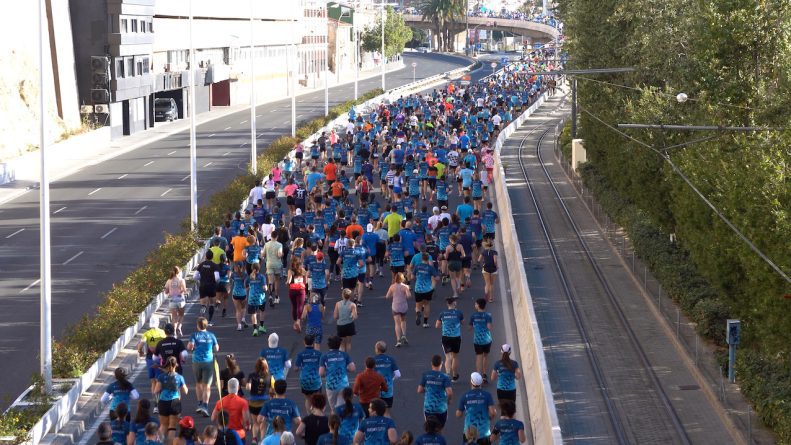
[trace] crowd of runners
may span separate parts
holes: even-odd
[[[463,439],[464,443],[516,445],[525,441],[524,419],[515,419],[520,369],[509,344],[492,346],[492,316],[487,310],[495,300],[494,283],[500,262],[494,246],[500,220],[491,203],[491,183],[495,162],[493,144],[500,130],[530,105],[542,91],[554,85],[529,71],[546,68],[539,56],[464,88],[452,83],[442,90],[400,98],[363,111],[350,110],[348,124],[299,146],[258,181],[250,192],[250,208],[229,216],[210,240],[205,259],[190,275],[198,287],[198,319],[184,321],[189,286],[176,266],[164,286],[171,318],[164,325],[154,316],[137,350],[146,360],[152,398],[143,398],[120,367],[102,399],[110,404],[110,421],[99,427],[100,444],[291,444],[301,440],[308,445],[395,444],[441,445]],[[419,342],[443,346],[427,358],[423,375],[410,375],[424,404],[400,415],[423,416],[425,431],[400,431],[391,416],[394,380],[404,377],[385,340],[377,341],[374,353],[358,364],[349,356],[360,317],[392,317],[395,349]],[[212,330],[214,323],[234,324],[240,342],[264,335],[266,344],[255,363],[239,364],[232,353],[219,358],[220,345]],[[280,336],[266,326],[271,311],[290,311],[293,330],[304,337],[304,349],[292,356],[280,343]],[[462,380],[458,363],[464,326],[472,330],[470,352],[476,356],[474,370]],[[287,373],[296,373],[304,400],[286,398]],[[212,418],[213,424],[198,431],[195,418],[186,414],[186,400],[198,400],[193,414]],[[390,300],[390,314],[370,310],[367,300],[373,295]],[[444,430],[448,415],[464,418],[464,431]],[[192,371],[196,384],[189,389],[182,374]],[[472,281],[483,280],[483,293],[470,291]],[[407,335],[412,316],[419,334]],[[485,389],[491,379],[497,397]]]

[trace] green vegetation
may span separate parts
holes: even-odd
[[[462,22],[465,16],[466,0],[421,0],[416,6],[423,19],[432,23],[434,35],[438,37],[438,42],[437,51],[444,51],[451,52],[455,50],[454,45],[454,37],[452,29],[453,25]]]
[[[724,318],[740,318],[744,325],[737,379],[764,422],[774,429],[781,443],[791,443],[791,359],[788,346],[791,342],[791,300],[783,299],[791,288],[716,215],[660,154],[628,139],[602,124],[633,123],[775,127],[783,130],[741,133],[696,133],[629,129],[629,136],[653,146],[677,166],[712,204],[783,271],[791,273],[791,188],[789,182],[791,120],[791,3],[779,0],[705,0],[694,2],[679,0],[559,0],[559,9],[566,26],[569,68],[636,67],[635,73],[577,77],[580,114],[578,137],[585,139],[589,163],[584,172],[588,183],[625,214],[615,218],[629,230],[642,255],[662,257],[648,263],[690,317],[699,322],[699,331],[723,347]],[[679,246],[660,241],[675,232]],[[681,104],[674,98],[681,91],[691,99]],[[710,137],[681,148],[661,148]]]
[[[384,29],[385,39],[385,57],[389,59],[397,55],[402,53],[407,42],[411,40],[413,36],[411,28],[406,25],[402,15],[395,13],[391,6],[387,6],[386,11],[386,17]],[[362,36],[362,48],[366,51],[370,52],[381,51],[382,43],[382,21],[380,16],[372,27],[366,29]]]
[[[53,343],[53,375],[57,378],[78,378],[111,346],[127,327],[137,322],[139,314],[162,289],[172,266],[186,264],[200,245],[199,239],[209,237],[214,227],[222,223],[227,213],[236,211],[255,183],[255,177],[248,173],[236,177],[223,189],[216,192],[207,204],[199,208],[199,225],[196,232],[189,231],[189,220],[184,230],[177,234],[165,233],[163,242],[148,254],[140,267],[131,273],[104,295],[101,303],[96,307],[94,315],[85,314],[80,321],[67,329],[65,334]],[[268,146],[257,159],[259,172],[268,172],[275,163],[283,159],[297,142],[306,138],[337,117],[348,112],[353,105],[364,102],[383,93],[382,89],[375,89],[361,96],[358,101],[347,101],[332,108],[328,117],[317,118],[299,125],[296,138],[281,136]],[[24,440],[29,430],[50,407],[46,400],[35,395],[40,393],[40,376],[35,375],[33,397],[37,402],[29,408],[12,410],[0,415],[0,435],[10,435]]]

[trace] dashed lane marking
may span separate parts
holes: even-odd
[[[88,196],[90,196],[96,193],[102,189],[101,187],[99,188],[98,188],[89,193]]]
[[[25,230],[26,229],[22,228],[5,237],[7,239],[8,239]]]
[[[100,239],[104,239],[108,237],[110,235],[118,229],[115,227],[100,237]]]
[[[171,191],[174,189],[170,188],[168,189],[159,196],[162,197],[163,197]]]
[[[76,254],[61,264],[64,265],[64,266],[69,264],[70,262],[74,260],[80,256],[85,252],[83,251],[81,251]]]
[[[124,174],[122,175],[117,178],[119,180],[124,178],[128,176],[128,174]]]
[[[145,205],[143,206],[135,212],[135,215],[137,215],[146,209],[148,207]]]

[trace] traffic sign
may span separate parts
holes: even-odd
[[[417,64],[416,62],[412,62],[411,65],[414,69],[417,65]]]
[[[502,57],[501,62],[503,64],[507,64],[509,61],[508,57]]]
[[[491,62],[490,66],[493,68],[495,68],[497,66],[497,62]]]
[[[471,82],[471,76],[469,75],[464,75],[461,77],[460,84],[463,86],[469,86]]]

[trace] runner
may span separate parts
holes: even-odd
[[[487,375],[488,369],[488,356],[490,352],[492,340],[491,330],[492,328],[492,315],[485,311],[487,301],[483,298],[478,298],[475,303],[475,311],[470,317],[469,325],[473,332],[473,345],[476,356],[475,370],[482,376],[484,384],[488,383]]]
[[[217,283],[220,277],[218,265],[213,262],[213,251],[207,250],[205,256],[205,260],[197,266],[194,276],[195,281],[199,281],[199,296],[201,308],[199,313],[203,317],[208,316],[207,322],[210,324],[214,313],[214,301],[216,294]]]
[[[252,422],[251,432],[253,437],[253,443],[258,443],[258,438],[264,437],[264,426],[259,415],[263,406],[270,398],[274,391],[274,379],[269,372],[268,364],[264,358],[260,357],[256,361],[254,372],[250,373],[246,380],[246,389],[248,393],[248,404]]]
[[[440,431],[444,428],[447,418],[448,405],[453,395],[451,380],[450,376],[442,371],[443,362],[441,356],[433,355],[431,361],[431,370],[423,373],[420,384],[418,385],[417,392],[425,394],[423,406],[424,415],[425,419],[432,417],[436,418],[439,424]]]
[[[299,379],[301,390],[305,398],[305,403],[306,411],[310,411],[310,397],[315,394],[320,392],[322,384],[321,377],[319,374],[319,369],[322,353],[315,348],[315,340],[313,336],[309,334],[304,337],[305,349],[297,354],[293,369],[300,372]]]
[[[521,380],[522,373],[518,363],[510,358],[511,347],[508,343],[501,346],[502,359],[496,362],[492,371],[492,380],[497,379],[497,396],[499,401],[506,400],[516,401],[516,380]]]
[[[301,318],[303,314],[304,304],[305,306],[307,274],[299,258],[293,257],[290,265],[286,280],[289,286],[289,298],[291,305],[292,329],[296,332],[301,332]]]
[[[136,400],[140,398],[140,394],[135,388],[133,384],[127,379],[127,374],[124,368],[119,367],[115,369],[114,374],[115,381],[108,385],[101,397],[101,402],[105,404],[110,401],[109,409],[113,418],[113,413],[119,405],[123,404],[126,408],[127,414],[131,400]],[[122,416],[126,420],[127,415]]]
[[[340,337],[336,336],[328,337],[328,345],[329,351],[321,357],[319,373],[323,378],[325,376],[327,397],[331,407],[340,405],[340,400],[341,392],[349,386],[348,372],[355,372],[356,368],[354,363],[349,355],[344,351],[340,350],[342,341]],[[350,387],[348,392],[352,393]]]
[[[310,304],[304,306],[301,318],[304,323],[306,323],[306,337],[309,336],[313,338],[313,346],[316,351],[320,351],[323,337],[323,316],[325,311],[325,307],[319,294],[313,293],[311,296]]]
[[[440,433],[442,428],[438,420],[435,416],[428,416],[425,421],[424,428],[425,434],[418,436],[415,440],[415,445],[446,445],[446,442],[444,438]]]
[[[274,237],[264,245],[264,253],[265,259],[267,280],[269,293],[269,306],[273,308],[275,304],[279,303],[279,277],[282,272],[284,257],[284,246]]]
[[[387,346],[385,342],[380,340],[375,343],[375,354],[374,358],[375,364],[375,370],[384,377],[388,389],[381,391],[379,397],[384,400],[387,406],[387,413],[388,417],[393,404],[394,392],[394,380],[401,378],[401,373],[395,359],[391,356],[386,354]]]
[[[428,253],[424,247],[424,251],[415,257],[420,262],[412,267],[412,275],[415,281],[414,285],[416,306],[415,311],[415,321],[416,325],[420,326],[422,321],[423,328],[427,328],[430,315],[430,306],[439,274],[433,264],[432,256]],[[414,258],[411,263],[416,263]]]
[[[259,263],[254,263],[250,274],[245,281],[245,286],[247,290],[247,312],[250,316],[251,322],[253,326],[252,336],[255,337],[265,334],[267,331],[264,321],[266,305],[266,298],[267,278],[262,274],[260,274],[260,267]],[[241,330],[239,325],[236,330]],[[244,322],[242,314],[242,324]]]
[[[220,277],[217,286],[217,296],[216,305],[222,309],[221,315],[224,319],[227,314],[227,302],[229,294],[229,288],[230,278],[232,271],[225,253],[220,255],[219,271]]]
[[[456,308],[456,304],[457,298],[453,297],[446,297],[447,309],[439,314],[439,316],[434,327],[442,329],[442,343],[446,358],[445,361],[445,372],[450,375],[454,383],[459,380],[458,367],[456,356],[460,352],[461,344],[461,331],[460,327],[464,317],[462,312]]]
[[[403,273],[397,273],[394,284],[391,284],[385,296],[386,299],[392,299],[391,309],[394,322],[394,326],[396,341],[395,346],[398,348],[409,343],[406,335],[406,316],[408,309],[408,304],[407,300],[411,297],[411,291],[409,287],[405,282],[406,280]]]
[[[373,357],[368,356],[365,360],[365,370],[357,374],[353,386],[353,393],[358,396],[360,403],[366,410],[370,410],[370,405],[373,400],[381,400],[379,396],[381,392],[387,392],[389,388],[385,379],[381,374],[376,371],[376,362]],[[387,408],[385,403],[385,409]]]
[[[353,401],[353,392],[351,387],[345,387],[342,392],[342,399],[343,403],[335,407],[335,413],[340,418],[341,424],[339,432],[339,436],[344,438],[348,443],[352,443],[355,434],[359,427],[361,422],[367,417],[367,413],[360,404]]]
[[[235,312],[235,317],[237,324],[237,331],[242,331],[243,327],[246,328],[247,324],[245,320],[245,313],[247,302],[247,284],[248,276],[245,271],[243,266],[239,263],[235,263],[233,272],[232,272],[230,281],[232,285],[232,296]]]
[[[174,436],[179,417],[182,411],[181,400],[182,395],[186,396],[189,392],[183,377],[175,371],[178,365],[176,357],[169,357],[162,367],[162,371],[157,377],[157,381],[154,392],[158,394],[158,410],[160,418],[160,436],[164,438],[170,438]]]
[[[374,399],[370,404],[368,409],[369,417],[362,421],[353,440],[355,444],[376,445],[386,445],[395,443],[397,439],[397,435],[395,422],[390,418],[384,416],[386,411],[386,403],[380,399]]]
[[[268,347],[262,349],[259,356],[266,359],[271,373],[275,380],[283,380],[285,379],[289,369],[292,366],[289,357],[288,351],[281,347],[279,347],[279,337],[277,333],[270,333],[267,341]]]
[[[350,352],[352,339],[356,332],[355,321],[358,317],[357,305],[351,301],[352,289],[344,288],[342,292],[342,299],[336,303],[332,318],[336,319],[337,336],[342,339],[342,343],[340,347],[341,351]]]
[[[470,377],[471,390],[465,393],[459,400],[456,417],[460,417],[464,416],[464,422],[465,430],[472,426],[477,430],[477,441],[478,445],[486,445],[490,443],[491,429],[491,420],[496,414],[493,400],[490,394],[482,389],[483,379],[479,373],[473,372]]]
[[[150,391],[156,397],[155,387],[159,370],[159,361],[154,359],[153,355],[159,342],[166,337],[166,333],[159,326],[159,317],[156,315],[152,315],[149,320],[149,329],[143,335],[137,347],[138,355],[145,357],[146,366],[150,383]],[[157,414],[157,409],[155,405],[153,414]]]
[[[494,302],[494,297],[493,284],[495,276],[498,270],[497,257],[497,251],[493,249],[493,244],[491,240],[487,239],[484,244],[484,249],[479,257],[478,262],[482,263],[482,273],[485,284],[484,293],[489,302]]]
[[[246,436],[246,432],[251,426],[251,420],[248,402],[242,397],[238,396],[240,383],[237,378],[230,378],[227,383],[228,394],[217,401],[211,415],[212,421],[216,422],[220,413],[224,411],[228,414],[227,427],[235,431],[243,442]]]
[[[261,423],[267,425],[266,434],[269,435],[273,433],[273,422],[276,417],[283,418],[285,425],[285,431],[288,432],[298,427],[301,421],[299,408],[296,403],[286,397],[287,384],[286,380],[276,380],[274,385],[275,391],[274,398],[270,399],[264,406],[259,415]]]
[[[492,442],[497,442],[501,445],[517,445],[526,441],[525,431],[523,422],[513,418],[516,410],[514,401],[502,399],[499,403],[501,415],[500,419],[496,422],[492,431]]]
[[[211,395],[210,386],[214,377],[214,353],[219,352],[219,345],[214,334],[206,330],[208,326],[208,320],[203,317],[199,317],[196,323],[197,331],[191,335],[187,348],[192,354],[193,371],[196,383],[196,393],[198,402],[198,406],[196,412],[202,414],[206,417],[209,417],[209,400]],[[162,414],[162,409],[160,405],[160,414]],[[167,362],[170,363],[170,357]]]

